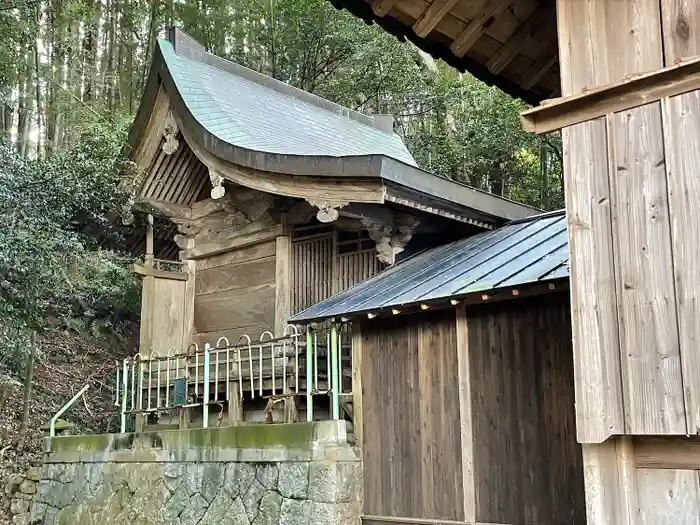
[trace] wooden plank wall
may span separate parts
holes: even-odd
[[[455,319],[454,309],[363,323],[361,327],[363,409],[364,514],[372,516],[399,517],[391,523],[402,523],[401,517],[460,521],[464,518],[461,460],[459,397],[456,375],[457,363]]]
[[[589,525],[697,525],[700,521],[700,441],[697,436],[687,437],[672,437],[623,436],[610,439],[603,443],[585,445],[585,473],[587,518]]]
[[[571,254],[578,435],[581,442],[598,443],[615,434],[696,434],[700,428],[700,353],[696,350],[700,334],[698,302],[700,267],[700,183],[697,176],[700,160],[700,92],[691,92],[564,129],[565,182]],[[700,49],[700,1],[609,0],[557,0],[562,89],[564,97],[624,79],[628,75],[652,71],[697,54]]]
[[[143,333],[141,334],[140,351],[144,353],[146,358],[152,351],[156,351],[165,356],[170,351],[177,353],[183,351],[186,347],[183,330],[183,326],[186,322],[185,315],[187,281],[177,280],[149,276],[144,278],[144,282],[142,294],[142,321]]]
[[[576,442],[573,382],[573,364],[568,293],[544,298],[536,298],[466,310],[466,326],[459,323],[468,356],[468,368],[471,405],[471,447],[476,521],[494,523],[585,524],[582,458],[580,445]]]
[[[276,242],[274,238],[269,241],[197,260],[195,294],[194,321],[195,335],[193,339],[200,345],[207,342],[214,346],[219,337],[226,336],[232,344],[236,344],[241,335],[248,334],[254,341],[264,330],[273,330],[275,322],[275,298],[276,294],[275,281],[276,266],[275,262]]]

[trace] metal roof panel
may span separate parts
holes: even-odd
[[[304,322],[416,304],[537,282],[544,282],[568,277],[568,250],[566,220],[563,210],[512,222],[501,228],[418,253],[370,279],[315,305],[293,316],[289,322]]]

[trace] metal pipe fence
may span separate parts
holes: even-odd
[[[147,414],[176,409],[203,408],[203,427],[209,426],[209,409],[211,405],[220,405],[236,396],[241,400],[292,398],[306,396],[306,420],[313,421],[314,396],[330,396],[331,418],[340,419],[340,397],[352,396],[351,371],[350,325],[331,323],[318,329],[309,327],[302,333],[294,326],[288,326],[280,338],[266,330],[255,340],[244,334],[234,345],[225,337],[220,337],[212,347],[208,342],[201,348],[194,343],[184,352],[169,351],[164,355],[155,349],[146,355],[140,353],[117,363],[115,405],[121,408],[121,432],[126,432],[126,414]]]

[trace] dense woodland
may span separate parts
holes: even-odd
[[[138,286],[120,256],[99,249],[94,239],[84,234],[86,224],[108,229],[109,219],[124,213],[129,197],[116,190],[119,178],[129,167],[120,156],[128,127],[138,107],[155,42],[171,25],[178,25],[216,54],[365,113],[393,113],[399,132],[422,167],[497,194],[548,209],[562,206],[561,158],[559,137],[537,137],[520,131],[518,116],[525,104],[439,63],[412,46],[333,8],[327,0],[31,0],[0,0],[0,217],[4,226],[0,231],[0,339],[3,369],[19,369],[31,330],[101,323],[111,328],[138,312]]]

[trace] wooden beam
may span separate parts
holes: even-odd
[[[582,94],[545,102],[539,107],[521,113],[521,123],[524,130],[540,134],[546,133],[598,118],[611,113],[616,113],[658,101],[662,99],[686,93],[700,88],[700,58],[696,58],[649,73],[632,76],[619,82],[596,88]]]
[[[414,24],[413,29],[416,35],[422,38],[426,37],[437,25],[444,17],[456,4],[458,0],[433,0],[433,1]]]
[[[667,469],[700,470],[700,439],[696,436],[687,437],[683,436],[663,437],[639,436],[633,438],[634,448],[634,458],[636,468],[657,469]]]
[[[524,89],[529,90],[533,88],[558,60],[558,53],[555,43],[555,47],[553,50],[549,50],[528,69],[524,74],[520,82],[520,86]]]
[[[162,217],[186,220],[190,218],[190,208],[182,205],[153,199],[141,197],[136,199],[133,205],[133,209],[158,216]]]
[[[194,248],[182,250],[182,259],[199,259],[211,256],[231,250],[241,248],[271,240],[282,234],[282,227],[278,225],[264,229],[242,233],[238,232],[228,233],[222,236],[218,235],[207,236],[200,239],[196,239],[196,244]]]
[[[484,7],[481,10],[468,24],[464,30],[456,37],[450,47],[451,51],[458,57],[463,57],[482,35],[485,29],[485,24],[493,17],[499,14],[512,4],[514,0],[498,0],[496,1],[486,0]]]
[[[189,279],[189,274],[185,272],[174,272],[161,270],[136,263],[133,266],[134,273],[144,276],[154,277],[173,280],[186,281]]]
[[[541,29],[555,23],[555,19],[556,15],[554,6],[550,2],[544,1],[538,6],[534,12],[497,51],[491,57],[485,65],[492,74],[500,74],[507,65],[515,58],[531,35]]]
[[[380,17],[385,17],[393,7],[397,0],[373,0],[371,4],[372,9],[375,14]]]

